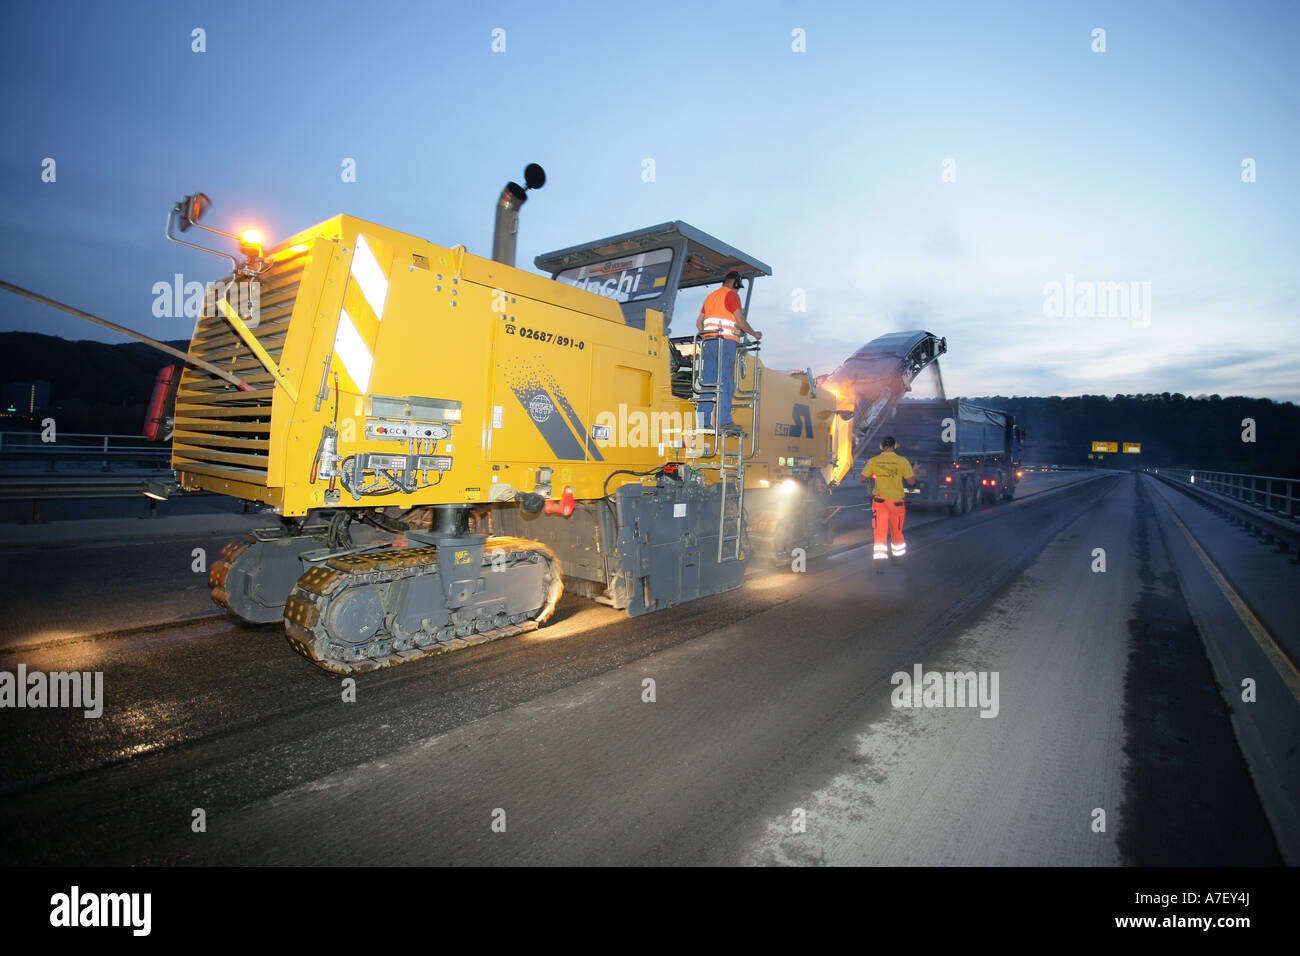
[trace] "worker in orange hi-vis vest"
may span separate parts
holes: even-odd
[[[711,390],[714,385],[719,386],[718,430],[737,427],[732,423],[731,411],[737,350],[743,333],[751,335],[758,341],[763,336],[749,326],[744,316],[739,293],[743,281],[737,271],[727,273],[721,287],[707,297],[697,318],[697,330],[701,333],[703,364],[700,383]],[[712,429],[713,403],[712,399],[701,399],[698,403],[701,429]]]
[[[860,480],[874,479],[872,503],[872,520],[874,537],[873,560],[878,574],[883,572],[884,562],[890,558],[900,559],[907,553],[903,530],[906,507],[903,481],[915,487],[917,483],[911,463],[897,454],[895,438],[886,435],[880,442],[881,453],[867,462]]]

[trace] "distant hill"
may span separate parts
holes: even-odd
[[[1039,463],[1086,464],[1090,441],[1141,442],[1143,454],[1108,456],[1104,463],[1121,467],[1190,465],[1202,468],[1300,478],[1300,406],[1265,399],[1160,393],[1141,395],[1058,397],[985,396],[969,398],[976,403],[1010,411],[1027,430],[1029,460]],[[54,416],[64,431],[132,434],[139,433],[157,369],[174,361],[168,356],[140,343],[110,344],[24,332],[0,332],[0,383],[38,379],[49,382]],[[1242,442],[1243,419],[1254,419],[1256,442]],[[189,343],[180,339],[167,343],[184,351]],[[3,427],[22,427],[14,422]]]
[[[49,382],[51,409],[47,409],[63,431],[132,434],[139,433],[158,368],[176,361],[163,353],[138,342],[111,344],[87,340],[70,341],[60,337],[28,332],[0,332],[0,383],[35,380]],[[183,340],[166,343],[185,352],[189,341]],[[4,427],[22,427],[17,422]]]
[[[1253,474],[1300,478],[1300,405],[1266,399],[1212,395],[1193,398],[1176,392],[1135,395],[1060,397],[983,396],[970,398],[974,403],[1011,412],[1027,432],[1027,458],[1035,463],[1086,464],[1091,441],[1137,442],[1143,446],[1141,455],[1123,454],[1107,455],[1102,463],[1113,467],[1186,466]],[[1242,441],[1244,419],[1254,419],[1255,442]]]

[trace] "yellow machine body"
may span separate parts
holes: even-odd
[[[189,352],[242,378],[246,391],[196,366],[185,369],[177,396],[172,464],[181,485],[270,504],[284,517],[303,516],[314,509],[512,502],[520,492],[592,501],[635,478],[612,471],[647,471],[673,461],[707,469],[719,466],[717,438],[695,429],[695,405],[672,393],[670,351],[661,314],[647,309],[643,329],[628,325],[617,302],[592,292],[344,215],[287,238],[264,254],[272,264],[254,280],[218,282],[195,329]],[[807,374],[767,370],[750,354],[736,389],[758,389],[754,407],[737,409],[735,419],[746,432],[744,483],[755,490],[819,468],[830,474],[844,445],[833,392],[815,387]]]

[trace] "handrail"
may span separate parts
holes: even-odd
[[[1284,551],[1291,546],[1300,556],[1300,523],[1280,512],[1270,512],[1210,488],[1202,481],[1190,481],[1191,476],[1204,474],[1180,469],[1160,469],[1152,477],[1252,527],[1271,541],[1275,540],[1280,543]]]
[[[1291,519],[1300,518],[1300,479],[1195,469],[1162,469],[1159,474],[1176,476],[1187,484],[1210,490],[1253,506],[1271,514],[1280,515]]]
[[[753,460],[759,451],[761,364],[756,361],[752,389],[733,388],[732,409],[749,407],[753,411],[750,434],[750,450],[747,455],[742,452],[743,460]],[[692,401],[697,404],[704,396],[712,396],[714,407],[713,419],[716,426],[719,417],[720,378],[711,384],[701,382],[703,359],[703,350],[701,346],[701,333],[697,331],[690,339],[692,343],[692,381],[691,385]],[[756,354],[762,346],[760,342],[750,340],[744,335],[738,344],[736,360],[740,362],[746,353]],[[671,341],[686,341],[686,336]],[[734,376],[733,382],[739,383],[739,376]]]

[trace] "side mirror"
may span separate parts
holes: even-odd
[[[184,198],[179,205],[183,214],[179,228],[182,233],[199,220],[211,204],[211,200],[204,193],[200,192]]]
[[[168,240],[219,256],[230,261],[232,270],[239,272],[240,264],[236,257],[180,238],[173,234],[173,229],[178,228],[179,232],[185,232],[192,226],[238,241],[240,237],[200,224],[198,221],[212,204],[208,196],[201,192],[186,196],[172,206],[167,217],[164,234]]]

